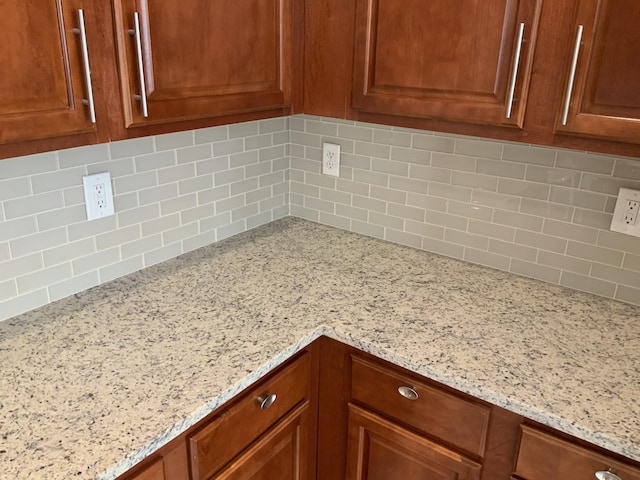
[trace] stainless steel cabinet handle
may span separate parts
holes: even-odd
[[[609,470],[605,471],[599,471],[595,473],[595,477],[599,480],[623,480],[619,476],[614,473],[610,468]]]
[[[511,118],[513,105],[514,101],[515,91],[522,49],[524,34],[525,24],[521,23],[519,26],[517,38],[516,49],[512,68],[506,112],[506,118]]]
[[[257,401],[258,401],[261,410],[266,410],[273,405],[277,398],[276,394],[272,394],[268,395],[265,395],[258,397]]]
[[[399,394],[405,398],[413,401],[418,399],[418,394],[414,388],[406,386],[399,386],[398,389]]]
[[[74,28],[73,31],[74,34],[80,35],[83,66],[84,70],[84,75],[87,93],[87,99],[83,99],[82,102],[84,105],[88,106],[91,122],[96,124],[96,116],[92,85],[91,74],[85,25],[83,9],[78,9],[78,16],[79,28]]]
[[[575,76],[578,62],[580,48],[584,29],[583,25],[579,25],[578,27],[572,60],[570,71],[569,80],[566,93],[562,118],[562,125],[566,125],[568,121],[568,117],[572,94],[575,80]]]
[[[135,38],[137,62],[141,95],[134,95],[134,99],[141,101],[142,111],[144,118],[148,117],[148,109],[145,78],[143,62],[141,36],[139,15],[138,11],[133,13],[134,19],[134,29],[129,29],[128,33]]]

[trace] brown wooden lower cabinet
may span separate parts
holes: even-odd
[[[123,476],[119,480],[483,480],[594,480],[596,471],[614,471],[624,480],[640,480],[640,464],[524,419],[520,416],[442,385],[323,336],[294,358],[183,434]]]
[[[349,436],[346,480],[447,480],[451,479],[464,480],[479,480],[481,468],[480,464],[421,436],[413,433],[392,422],[354,405],[349,405]]]

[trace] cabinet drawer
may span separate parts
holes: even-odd
[[[624,480],[640,480],[640,469],[620,462],[612,458],[556,437],[550,434],[528,426],[522,426],[522,432],[519,452],[517,459],[515,474],[526,480],[540,480],[595,479],[595,472],[611,469]]]
[[[487,406],[460,398],[419,381],[411,377],[354,356],[352,360],[352,399],[376,411],[476,456],[482,457],[484,453],[490,410]],[[409,400],[399,393],[400,387],[411,387],[417,394],[416,400]]]
[[[191,476],[192,480],[207,480],[294,407],[309,396],[309,385],[310,361],[308,353],[304,355],[277,374],[253,388],[238,401],[215,417],[201,429],[188,437]],[[261,409],[261,399],[273,394],[277,395],[275,401],[266,409]]]

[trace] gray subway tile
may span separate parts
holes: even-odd
[[[70,187],[82,185],[85,168],[71,168],[53,172],[31,176],[32,189],[34,194],[59,190]]]
[[[194,222],[166,231],[162,233],[163,242],[166,246],[177,242],[180,242],[195,235],[199,233],[198,224]],[[181,248],[178,254],[182,253]],[[145,259],[146,262],[146,256]]]
[[[632,270],[640,272],[640,255],[635,255],[627,253],[625,256],[623,264],[623,268],[628,270]]]
[[[172,183],[159,186],[139,190],[138,194],[139,200],[139,204],[142,206],[153,203],[159,203],[160,201],[175,197],[178,195],[178,191],[177,184]]]
[[[0,182],[0,202],[6,200],[21,197],[29,196],[32,192],[29,177],[19,177],[1,181]]]
[[[4,201],[4,210],[6,220],[37,214],[46,211],[58,209],[63,207],[63,199],[61,191],[56,191],[50,192]]]
[[[335,214],[344,217],[351,219],[357,220],[361,222],[366,222],[368,218],[368,211],[367,209],[350,206],[346,205],[336,204]]]
[[[526,165],[513,162],[508,162],[483,158],[478,158],[476,165],[476,173],[477,173],[499,177],[503,177],[517,179],[525,179]]]
[[[387,203],[383,201],[371,198],[362,197],[354,194],[353,199],[353,206],[355,207],[364,209],[370,211],[381,213],[385,213],[386,211]]]
[[[78,258],[72,261],[73,271],[74,275],[80,275],[90,271],[97,270],[102,267],[116,263],[120,260],[120,250],[117,246],[109,249],[94,253],[84,257]]]
[[[486,251],[466,247],[463,258],[465,260],[474,263],[505,271],[509,268],[510,261],[509,257]]]
[[[452,172],[450,169],[436,168],[430,166],[415,164],[411,164],[409,167],[409,177],[421,180],[433,181],[447,184],[454,183],[452,179]]]
[[[73,238],[68,238],[66,228],[61,227],[56,229],[46,231],[41,233],[33,234],[18,238],[9,241],[11,251],[14,258],[52,248],[64,244],[69,240],[73,240]],[[100,219],[95,222],[100,222]]]
[[[387,160],[376,158],[372,159],[371,167],[372,171],[376,172],[404,177],[408,177],[409,169],[409,165],[406,163]]]
[[[452,174],[451,183],[455,185],[472,188],[472,189],[477,190],[491,191],[495,192],[498,187],[498,179],[494,177],[471,172],[457,171],[453,171]]]
[[[472,195],[471,203],[476,205],[499,208],[514,211],[518,211],[520,207],[520,198],[514,196],[480,190],[473,190]]]
[[[611,214],[593,211],[591,210],[576,209],[573,218],[573,222],[577,224],[600,229],[608,230],[610,226],[613,215]]]
[[[562,222],[550,219],[545,219],[543,229],[543,233],[562,238],[574,240],[581,242],[595,244],[598,237],[598,230],[566,222]]]
[[[499,142],[469,139],[460,138],[460,137],[455,140],[455,149],[453,153],[472,156],[484,159],[494,159],[498,160],[502,158],[503,145]]]
[[[621,187],[636,189],[640,189],[640,181],[634,181],[606,176],[587,174],[583,174],[581,185],[581,188],[585,190],[594,192],[617,196],[620,188]]]
[[[460,245],[452,244],[448,242],[434,238],[430,238],[425,236],[422,240],[422,249],[434,253],[458,259],[462,259],[465,251],[465,247]]]
[[[37,215],[38,231],[43,231],[57,228],[64,225],[69,225],[81,222],[86,220],[86,208],[82,205],[77,205],[68,207],[52,211]]]
[[[339,125],[338,128],[338,136],[344,138],[354,140],[358,140],[371,142],[373,139],[373,129],[359,126]]]
[[[98,271],[91,271],[81,275],[77,275],[72,278],[48,286],[49,295],[52,302],[64,298],[91,288],[100,284],[99,275]]]
[[[556,163],[558,167],[571,169],[588,172],[604,174],[612,174],[615,159],[611,157],[581,152],[566,150],[559,150],[557,154]]]
[[[417,193],[407,192],[407,205],[414,206],[431,210],[442,212],[447,212],[447,204],[448,200],[444,198],[430,196]]]
[[[188,163],[193,162],[201,160],[211,159],[213,155],[212,148],[210,144],[205,144],[201,145],[198,145],[185,148],[181,148],[176,151],[177,164]]]
[[[193,131],[180,131],[182,132],[177,132],[160,135],[155,136],[155,145],[156,151],[169,150],[187,147],[194,145],[194,135]]]
[[[607,197],[598,193],[588,192],[583,190],[579,190],[552,186],[550,190],[549,200],[552,202],[567,205],[599,211],[603,211],[604,209]]]
[[[410,219],[416,221],[423,222],[426,214],[426,211],[423,209],[415,207],[402,205],[395,203],[389,203],[387,206],[387,214],[393,216],[398,217],[404,219]]]
[[[126,227],[117,229],[110,232],[107,232],[96,236],[95,240],[96,246],[98,250],[104,250],[112,247],[119,246],[124,243],[130,242],[136,239],[140,238],[140,225],[137,224]]]
[[[56,171],[58,168],[57,152],[49,152],[47,153],[39,154],[2,160],[2,167],[0,170],[0,180],[9,179],[36,174]]]
[[[468,227],[468,232],[492,238],[502,240],[508,242],[513,242],[515,235],[515,229],[512,227],[499,225],[485,221],[470,219]]]
[[[20,217],[14,220],[0,221],[0,242],[6,241],[25,236],[36,233],[38,230],[36,216],[30,216],[26,217]]]
[[[538,232],[542,231],[543,224],[543,220],[542,218],[526,214],[504,210],[496,209],[494,213],[493,222],[499,224],[514,227],[520,229]]]
[[[87,166],[87,174],[90,175],[103,172],[109,172],[112,179],[123,176],[135,173],[135,166],[133,158],[124,158],[122,159],[112,160],[100,163],[91,164]]]
[[[62,150],[58,152],[60,168],[65,169],[73,167],[82,166],[89,164],[107,161],[110,158],[108,146],[107,144],[98,144]]]
[[[616,159],[613,174],[613,176],[621,178],[626,179],[640,180],[640,162],[636,159]]]
[[[384,239],[397,244],[404,245],[416,248],[421,248],[422,244],[422,237],[402,231],[391,228],[386,228]]]
[[[425,165],[429,165],[432,155],[430,151],[421,150],[417,149],[407,148],[396,146],[392,146],[390,158],[393,160]]]
[[[384,187],[372,186],[370,192],[370,196],[373,198],[402,205],[406,204],[407,194],[406,192],[399,190],[395,190]]]
[[[538,250],[533,248],[506,241],[499,240],[492,237],[489,241],[488,251],[508,256],[513,259],[517,259],[524,260],[528,262],[535,262],[538,255]]]
[[[525,180],[533,182],[538,182],[550,185],[559,185],[573,188],[577,188],[580,183],[581,173],[578,171],[556,168],[549,168],[534,166],[528,166],[526,173]]]
[[[158,170],[158,180],[160,184],[163,184],[182,180],[196,176],[195,175],[195,166],[192,162],[188,164],[185,164],[162,169]]]
[[[563,254],[567,247],[567,240],[547,235],[540,233],[523,230],[516,230],[515,241],[516,243],[547,251]]]
[[[559,254],[541,250],[538,255],[537,263],[544,265],[579,274],[588,276],[591,270],[592,261],[590,261],[567,256],[563,254]]]
[[[380,144],[387,145],[391,145],[409,147],[411,146],[411,134],[404,132],[397,131],[393,130],[374,129],[374,134],[373,141]]]
[[[50,302],[49,296],[47,290],[43,288],[33,292],[28,293],[6,301],[2,303],[2,308],[0,314],[0,319],[4,320],[13,317],[44,305]]]
[[[237,153],[244,151],[244,142],[242,138],[236,138],[238,139],[227,140],[219,142],[213,143],[212,148],[214,157],[218,157],[232,154]]]
[[[505,160],[530,164],[552,166],[554,165],[556,156],[556,149],[538,147],[530,145],[523,145],[511,143],[505,143],[502,158]]]
[[[158,185],[157,172],[155,171],[147,171],[147,172],[130,175],[114,179],[114,194],[121,194],[140,190],[145,188],[149,188]]]
[[[228,126],[229,132],[229,138],[232,139],[242,137],[250,136],[258,134],[258,121],[250,121],[242,123],[232,124]]]
[[[618,300],[636,305],[640,304],[638,300],[640,297],[640,288],[634,288],[622,285],[619,285],[616,291],[615,298]]]
[[[16,281],[19,294],[23,294],[32,291],[44,288],[54,283],[70,278],[72,275],[71,263],[64,263],[61,264],[21,276],[17,276]]]
[[[376,238],[383,239],[385,230],[383,226],[375,225],[369,223],[365,223],[354,219],[351,223],[351,227],[353,232]]]
[[[488,250],[489,238],[484,236],[469,233],[457,230],[446,229],[444,239],[452,243],[471,247],[482,250]]]
[[[183,180],[177,183],[179,195],[185,195],[206,190],[213,187],[213,175],[204,175]],[[163,200],[174,197],[178,195],[178,193],[173,193],[161,199]],[[176,186],[175,182],[167,185]]]
[[[206,128],[197,130],[194,132],[194,136],[196,144],[202,144],[209,143],[218,142],[229,139],[228,132],[228,126],[224,125],[220,126]]]
[[[422,237],[427,237],[440,240],[444,239],[445,227],[425,223],[421,221],[419,222],[408,219],[405,222],[405,231],[414,234],[418,235]]]
[[[38,253],[20,257],[0,263],[0,281],[5,281],[10,279],[14,279],[19,276],[27,274],[41,270],[45,266],[43,263],[43,259],[40,253]]]
[[[577,274],[571,272],[563,271],[560,280],[560,285],[594,294],[612,298],[614,295],[616,288],[616,284],[589,277]]]
[[[632,237],[632,236],[616,232],[602,230],[599,232],[598,243],[599,246],[605,247],[610,249],[623,251],[640,255],[640,242],[637,237]]]
[[[110,155],[111,159],[115,159],[138,156],[154,152],[154,141],[153,137],[141,137],[135,139],[123,140],[115,142],[109,144]]]
[[[452,138],[432,135],[414,134],[412,137],[412,142],[411,146],[418,149],[427,150],[432,152],[453,153],[456,146],[456,141]]]
[[[603,263],[614,266],[622,266],[623,254],[622,252],[574,241],[569,241],[567,248],[566,254],[572,256],[596,262]]]
[[[561,274],[561,270],[555,268],[521,260],[513,258],[511,262],[509,271],[516,274],[556,284],[559,282]]]
[[[180,242],[176,243],[173,243],[155,250],[147,252],[143,255],[145,268],[165,261],[174,258],[183,253],[182,250],[182,246]]]
[[[476,171],[476,158],[471,156],[449,154],[434,152],[431,157],[431,165],[434,167],[445,168],[455,170],[470,172]]]
[[[574,213],[574,208],[566,205],[562,205],[555,203],[528,198],[521,199],[520,212],[536,216],[570,222]]]
[[[640,272],[633,271],[615,267],[595,262],[593,265],[590,276],[596,278],[609,281],[613,283],[618,283],[636,288],[640,288]]]
[[[541,200],[545,200],[548,198],[550,189],[549,185],[525,181],[501,178],[498,182],[497,190],[499,193],[517,196],[523,198],[532,198]]]
[[[101,283],[104,283],[140,270],[144,267],[143,259],[142,255],[123,260],[115,264],[103,267],[99,270],[99,274]]]
[[[468,202],[460,202],[453,200],[449,200],[447,208],[447,212],[452,214],[485,221],[490,222],[493,215],[493,209],[491,208],[472,204]]]

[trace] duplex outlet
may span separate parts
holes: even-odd
[[[640,191],[624,188],[620,188],[616,204],[610,229],[614,231],[640,237],[640,223],[638,220],[638,215],[640,207]]]
[[[322,174],[327,175],[339,177],[340,161],[340,145],[336,144],[328,143],[323,143],[322,164]]]
[[[85,202],[87,217],[89,221],[109,216],[115,214],[110,173],[104,172],[98,174],[83,176],[83,183],[85,198]]]

